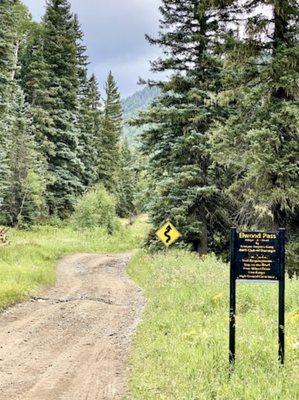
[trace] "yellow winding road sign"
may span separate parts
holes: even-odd
[[[174,226],[170,221],[167,221],[156,233],[157,237],[163,242],[165,246],[169,246],[174,243],[182,236],[181,234]]]

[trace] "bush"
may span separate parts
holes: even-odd
[[[293,238],[293,240],[288,243],[287,249],[286,266],[287,272],[290,278],[299,278],[299,238],[298,236]]]
[[[75,211],[72,217],[72,224],[78,228],[84,228],[101,227],[107,230],[107,232],[112,233],[117,228],[116,205],[114,198],[108,194],[104,187],[102,185],[98,185],[86,193],[76,204]]]

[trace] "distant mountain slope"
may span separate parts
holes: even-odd
[[[129,120],[139,113],[138,112],[145,109],[159,96],[160,92],[159,88],[147,88],[147,87],[142,90],[137,92],[131,96],[127,98],[122,101],[123,113],[125,122]],[[124,137],[126,137],[129,143],[132,144],[137,143],[138,137],[142,132],[142,128],[130,127],[126,122],[124,126],[123,133]]]
[[[131,96],[122,101],[122,104],[125,116],[129,115],[134,114],[138,111],[145,108],[158,96],[160,92],[158,88],[149,88],[147,87],[142,90],[137,92]]]

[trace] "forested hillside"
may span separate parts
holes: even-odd
[[[137,112],[146,108],[157,98],[161,91],[156,87],[146,87],[141,90],[135,93],[122,101],[123,112],[126,119],[136,114]]]
[[[34,23],[28,10],[19,0],[2,0],[0,7],[0,223],[12,226],[28,226],[42,221],[50,217],[65,219],[71,215],[75,208],[78,198],[97,185],[114,196],[118,209],[127,209],[122,214],[133,213],[131,198],[132,174],[123,160],[125,144],[120,141],[123,117],[119,91],[111,72],[108,77],[103,98],[100,94],[96,78],[88,73],[88,59],[83,35],[78,17],[72,13],[69,0],[51,0],[47,2],[46,11],[41,23]],[[121,168],[126,165],[126,174]]]
[[[123,130],[124,137],[128,140],[129,143],[134,144],[138,143],[140,135],[144,130],[140,127],[135,127],[130,125],[129,121],[137,115],[139,111],[145,110],[149,106],[151,105],[153,101],[157,98],[161,91],[156,87],[145,87],[144,89],[137,92],[131,96],[122,101],[124,121],[125,122]]]

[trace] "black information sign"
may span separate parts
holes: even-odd
[[[242,232],[240,233],[236,233],[235,246],[235,269],[236,279],[255,280],[279,280],[281,273],[281,266],[279,252],[278,233],[256,232]]]
[[[230,335],[229,339],[230,353],[230,369],[233,370],[235,361],[235,326],[236,304],[236,280],[259,281],[278,281],[279,285],[279,325],[278,329],[279,343],[279,359],[282,364],[284,363],[284,353],[285,305],[285,229],[281,229],[277,232],[237,232],[236,228],[231,228],[231,261],[230,284]]]

